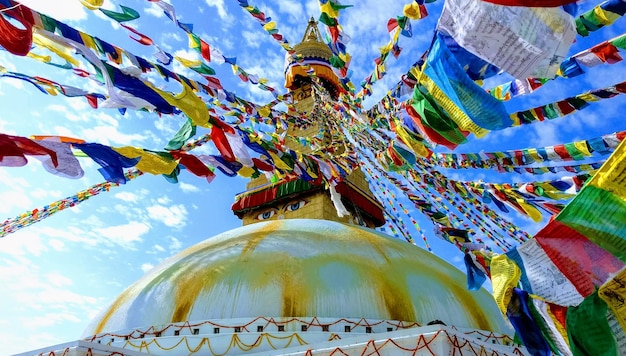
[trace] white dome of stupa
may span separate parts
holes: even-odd
[[[189,248],[159,265],[123,292],[84,332],[84,336],[193,321],[270,317],[360,318],[425,323],[436,319],[457,327],[504,332],[507,327],[491,295],[486,290],[472,291],[466,290],[466,275],[434,255],[412,245],[393,239],[373,230],[329,221],[305,219],[295,219],[258,223],[225,232]]]

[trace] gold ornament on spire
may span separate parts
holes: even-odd
[[[325,60],[329,60],[332,56],[332,52],[324,42],[317,26],[318,23],[311,17],[300,43],[295,45],[294,48],[297,54],[301,55],[305,58],[322,58]]]

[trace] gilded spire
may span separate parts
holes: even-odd
[[[301,42],[318,42],[323,44],[323,41],[316,22],[312,16],[309,21]]]
[[[320,58],[328,60],[332,57],[332,53],[323,40],[317,25],[317,23],[312,16],[309,22],[302,38],[302,41],[294,46],[294,50],[305,58]]]

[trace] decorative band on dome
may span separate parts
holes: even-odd
[[[328,81],[336,88],[338,92],[342,92],[343,89],[336,74],[334,73],[332,69],[325,65],[306,63],[315,70],[315,75]],[[308,77],[309,73],[307,71],[305,67],[299,64],[295,64],[289,66],[286,72],[285,77],[285,87],[288,88],[292,86],[297,75]]]
[[[292,67],[299,66],[314,65],[321,66],[325,66],[329,68],[331,67],[330,61],[326,59],[322,58],[316,58],[318,57],[314,58],[306,58],[302,61],[300,62],[290,62],[285,66],[284,73],[286,74]]]
[[[277,183],[263,186],[253,190],[241,193],[235,197],[235,202],[230,209],[239,216],[249,210],[290,197],[294,195],[309,191],[320,190],[323,186],[313,184],[303,180],[297,179],[296,180],[286,181],[281,181]]]

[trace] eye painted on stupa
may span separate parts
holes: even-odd
[[[255,218],[255,219],[260,220],[266,220],[271,218],[278,213],[278,210],[274,208],[267,210],[258,214]]]
[[[292,212],[297,210],[303,207],[308,204],[308,201],[306,200],[301,200],[296,202],[288,204],[284,207],[284,210],[288,212]]]

